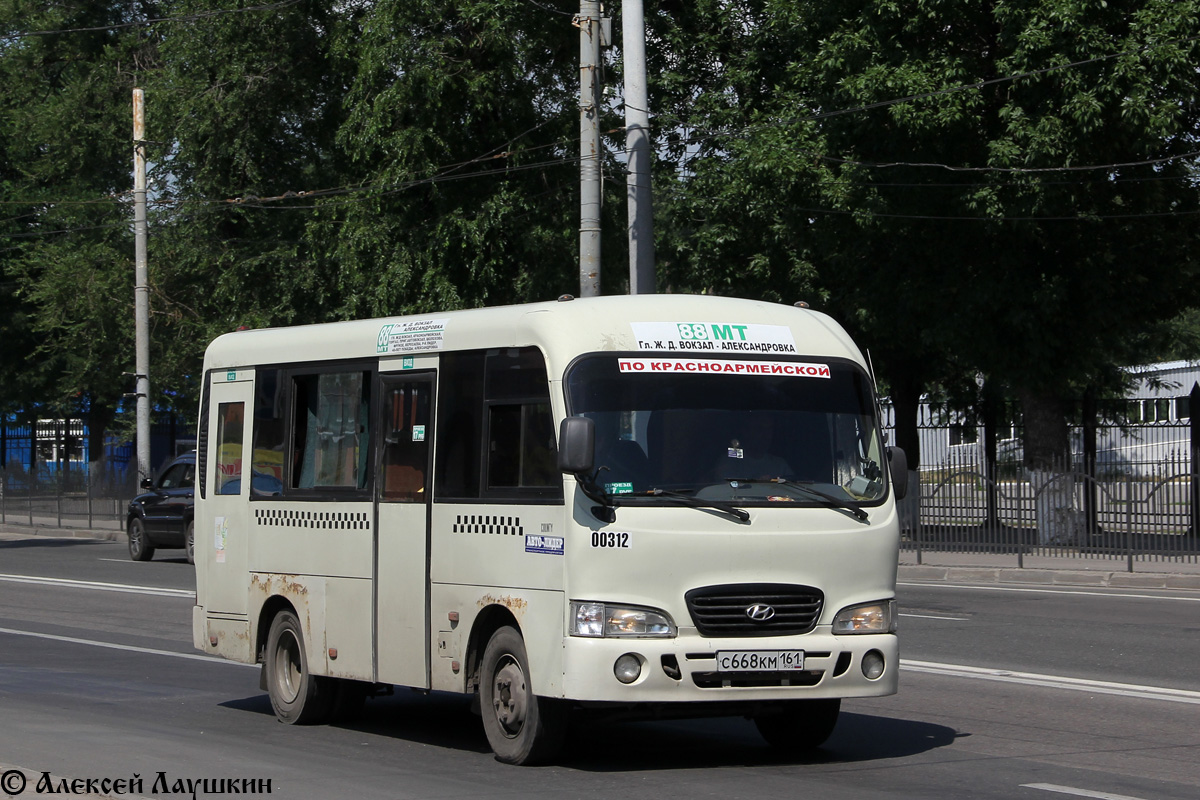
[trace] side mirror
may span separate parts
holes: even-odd
[[[897,500],[903,499],[907,495],[908,483],[908,464],[906,455],[900,447],[888,447],[887,451],[890,475],[893,489]]]
[[[144,478],[140,483],[140,487],[144,490],[149,490],[153,488],[153,484],[152,480],[148,478]]]
[[[563,420],[560,426],[559,436],[558,465],[561,472],[572,474],[589,474],[594,467],[595,433],[595,424],[592,419],[574,415]]]

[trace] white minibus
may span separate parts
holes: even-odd
[[[553,758],[572,713],[673,716],[742,715],[752,718],[768,744],[789,750],[816,747],[833,731],[842,699],[893,694],[898,677],[895,594],[899,531],[895,500],[907,475],[902,452],[884,445],[871,375],[857,346],[829,316],[806,308],[707,296],[646,295],[595,298],[233,333],[216,338],[206,350],[197,448],[194,645],[207,653],[262,666],[261,681],[280,720],[291,723],[328,722],[397,685],[475,697],[488,739],[499,760],[523,765]]]

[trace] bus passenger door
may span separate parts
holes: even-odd
[[[433,430],[432,419],[434,375],[433,371],[381,377],[381,422],[376,428],[380,436],[377,481],[377,506],[375,584],[375,630],[377,681],[416,687],[429,687],[429,524]]]
[[[248,414],[253,398],[253,370],[214,371],[210,386],[206,450],[204,461],[205,496],[197,505],[195,520],[195,559],[197,563],[197,579],[204,587],[204,603],[208,613],[243,615],[247,613],[247,564],[249,521],[248,451],[244,450],[244,443],[249,441]]]

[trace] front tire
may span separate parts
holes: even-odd
[[[312,675],[309,669],[301,625],[295,614],[289,610],[279,611],[272,622],[267,641],[265,667],[265,679],[270,700],[276,716],[283,722],[290,724],[316,724],[328,721],[335,698],[335,687],[329,678]]]
[[[815,699],[788,702],[778,711],[761,714],[754,717],[754,722],[760,733],[772,748],[785,753],[799,753],[817,748],[827,740],[834,730],[840,711],[841,699]]]
[[[485,648],[481,664],[480,699],[484,728],[490,745],[498,760],[508,764],[527,765],[548,761],[562,748],[567,719],[567,709],[561,701],[533,695],[527,655],[520,632],[511,627],[502,627],[494,633]]]
[[[146,533],[144,521],[139,517],[133,517],[129,522],[127,527],[129,552],[132,560],[137,561],[148,561],[153,557],[155,550],[150,544]]]

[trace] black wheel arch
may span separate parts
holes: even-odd
[[[290,611],[299,618],[299,614],[294,606],[286,597],[276,595],[267,599],[260,609],[256,627],[255,644],[256,663],[265,663],[265,654],[267,640],[273,620],[281,611]]]
[[[509,609],[501,605],[490,605],[482,610],[476,618],[469,637],[466,650],[466,668],[464,672],[467,683],[465,688],[467,692],[477,691],[480,683],[480,671],[484,649],[495,632],[504,626],[512,627],[523,636],[520,624]]]

